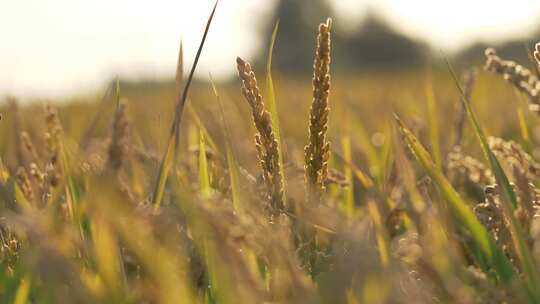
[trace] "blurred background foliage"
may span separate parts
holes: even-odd
[[[420,67],[433,63],[429,57],[439,56],[439,50],[431,47],[428,43],[402,33],[397,29],[388,24],[374,9],[368,9],[362,20],[350,28],[340,27],[340,20],[336,18],[333,40],[334,67],[341,72],[364,72],[376,69],[394,70],[398,69]],[[329,16],[334,17],[331,4],[324,0],[280,0],[269,18],[262,21],[259,25],[263,37],[270,37],[276,20],[279,20],[282,29],[279,33],[273,60],[276,69],[285,73],[291,73],[308,75],[311,68],[312,60],[311,56],[315,35],[312,29],[322,20]],[[530,60],[526,52],[533,49],[534,44],[540,37],[540,30],[526,39],[508,40],[488,47],[495,47],[500,55],[507,58],[512,58],[518,62],[525,64]],[[476,42],[453,54],[449,54],[456,64],[464,66],[483,61],[483,50],[489,46],[482,42]],[[263,62],[267,55],[260,51],[261,57],[258,62]]]

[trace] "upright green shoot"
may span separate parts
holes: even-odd
[[[441,157],[439,133],[438,118],[435,97],[433,87],[432,77],[429,73],[426,78],[425,85],[425,89],[426,99],[428,114],[429,134],[431,147],[431,152],[433,156],[435,163],[438,168],[442,168],[441,165]]]
[[[354,213],[354,186],[353,173],[352,169],[350,165],[345,165],[344,170],[345,178],[349,184],[345,192],[344,204],[343,205],[345,213],[350,217],[352,217]],[[350,137],[346,134],[342,139],[343,158],[346,163],[352,163],[352,155]]]
[[[207,22],[204,33],[199,46],[196,56],[186,83],[183,90],[182,94],[178,96],[175,112],[174,120],[171,129],[165,152],[162,158],[159,170],[158,178],[155,185],[152,198],[152,203],[157,210],[160,207],[164,192],[169,172],[173,164],[173,156],[179,152],[177,152],[179,140],[179,131],[183,111],[189,90],[193,77],[195,71],[205,43],[219,0],[216,0],[215,4]]]
[[[221,99],[211,75],[210,74],[210,79],[213,91],[218,103],[220,109],[220,113],[222,121],[222,127],[226,148],[226,152],[227,164],[229,172],[229,177],[231,185],[232,199],[233,206],[236,210],[240,209],[242,205],[241,198],[240,184],[239,175],[239,166],[235,157],[230,140],[231,140],[229,128],[225,116],[225,114],[221,100]]]
[[[271,115],[272,124],[272,128],[276,137],[278,145],[278,155],[280,166],[281,174],[284,178],[283,182],[285,190],[285,180],[283,160],[282,143],[279,118],[278,114],[274,83],[272,76],[272,64],[273,52],[276,39],[279,27],[279,19],[275,24],[270,43],[268,51],[268,56],[266,70],[266,88],[267,94],[266,98],[267,104],[268,109]],[[283,199],[286,203],[286,193],[284,190]]]

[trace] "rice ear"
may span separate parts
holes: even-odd
[[[251,107],[253,119],[257,132],[255,136],[256,148],[258,152],[258,156],[263,173],[263,177],[266,187],[272,213],[275,215],[285,210],[284,197],[284,188],[282,171],[279,159],[279,146],[272,127],[272,122],[271,115],[266,108],[261,95],[255,74],[252,69],[249,63],[238,57],[237,60],[237,67],[240,79],[242,80],[242,92],[246,100]]]
[[[129,121],[127,117],[127,107],[125,103],[120,103],[116,111],[114,118],[112,130],[112,135],[111,142],[109,148],[109,162],[112,168],[116,171],[120,169],[126,162],[128,157],[129,149],[129,132],[130,126]]]
[[[486,62],[484,68],[488,71],[501,75],[505,80],[509,82],[521,92],[527,96],[529,100],[529,106],[530,110],[540,115],[540,80],[531,71],[515,62],[501,59],[493,48],[489,48],[485,50]],[[535,51],[535,57],[537,61],[540,56],[538,53],[538,43],[537,45],[537,51]]]
[[[319,25],[319,31],[317,39],[317,47],[313,67],[314,70],[312,83],[313,85],[313,98],[310,111],[309,140],[308,145],[304,148],[305,166],[305,173],[307,192],[307,202],[315,201],[320,202],[322,195],[325,191],[325,183],[328,173],[328,161],[330,157],[330,143],[326,140],[328,127],[330,82],[331,44],[331,29],[332,21],[329,17],[325,23]]]

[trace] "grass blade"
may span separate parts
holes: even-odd
[[[30,291],[30,287],[31,283],[29,278],[27,277],[22,279],[16,293],[14,304],[23,304],[28,303],[28,299]]]
[[[207,22],[204,33],[199,46],[196,56],[186,83],[182,93],[177,101],[175,112],[175,115],[168,141],[166,150],[161,162],[159,170],[158,179],[157,179],[152,198],[152,202],[156,209],[160,207],[169,172],[172,165],[171,162],[173,158],[173,155],[177,155],[177,151],[179,140],[179,128],[184,107],[193,77],[195,71],[205,43],[208,32],[216,10],[219,1],[216,2]]]
[[[97,128],[99,122],[104,115],[107,108],[106,106],[107,104],[108,98],[111,93],[112,87],[110,84],[103,95],[99,104],[97,112],[94,114],[92,119],[89,124],[81,134],[80,143],[79,147],[83,150],[86,149],[93,134]]]
[[[393,141],[389,140],[392,136],[392,129],[389,123],[385,123],[383,135],[383,143],[380,149],[380,153],[381,157],[379,166],[381,169],[381,174],[379,187],[381,191],[385,192],[385,187],[388,181],[388,179],[391,174],[392,166],[394,159],[393,150],[391,145]],[[390,208],[394,208],[394,205],[389,205]]]
[[[520,132],[524,145],[525,148],[529,153],[531,146],[530,131],[528,127],[524,112],[522,108],[518,106],[517,111],[517,113],[520,130]]]
[[[122,296],[123,288],[123,283],[121,264],[122,262],[119,257],[119,250],[116,238],[109,224],[100,216],[97,216],[92,219],[90,226],[98,271],[101,278],[114,296],[119,298]]]
[[[9,177],[9,173],[2,160],[2,158],[0,158],[0,182],[3,183],[7,182],[7,181]]]
[[[355,141],[357,139],[360,150],[366,155],[369,166],[369,172],[374,179],[374,181],[378,186],[382,185],[383,181],[382,154],[374,147],[372,143],[368,132],[363,124],[360,121],[352,119],[354,120],[346,120],[352,124],[352,128],[355,133]]]
[[[374,182],[370,176],[366,173],[363,171],[353,163],[346,160],[344,156],[338,151],[336,149],[332,148],[332,155],[336,156],[342,162],[351,169],[354,176],[364,188],[369,189],[370,189],[374,186]]]
[[[183,44],[180,40],[179,53],[177,64],[176,76],[175,80],[176,88],[177,95],[181,92],[181,88],[183,77],[184,62],[183,49]]]
[[[162,200],[169,171],[172,166],[172,159],[174,148],[174,144],[171,143],[170,139],[165,153],[160,165],[158,179],[155,186],[153,195],[152,202],[156,209],[160,206]]]
[[[426,99],[427,105],[428,115],[429,133],[431,148],[431,153],[438,168],[442,168],[441,165],[441,156],[439,135],[438,120],[435,97],[434,94],[432,78],[431,74],[428,74],[425,84]]]
[[[209,173],[208,172],[208,165],[207,161],[206,152],[205,136],[204,131],[200,128],[199,137],[199,182],[200,192],[203,198],[209,197],[211,193]]]
[[[275,90],[272,75],[272,65],[273,51],[279,27],[279,19],[275,25],[272,35],[268,52],[268,56],[266,70],[266,86],[267,96],[266,100],[268,109],[271,115],[272,124],[272,128],[276,137],[278,144],[278,155],[280,166],[281,175],[283,176],[283,188],[286,189],[285,180],[283,160],[282,145],[280,126],[276,100],[275,94]],[[286,203],[286,193],[284,191],[283,199]]]
[[[232,198],[233,208],[238,211],[242,205],[241,199],[240,182],[239,177],[240,175],[239,170],[239,166],[234,154],[230,140],[231,140],[230,134],[229,127],[225,118],[225,114],[222,103],[221,104],[221,99],[211,75],[210,76],[210,80],[212,88],[217,100],[219,106],[222,123],[223,136],[225,141],[226,149],[227,166],[229,171],[229,177],[231,185]]]
[[[180,94],[182,92],[181,88],[183,77],[183,65],[184,67],[183,58],[183,45],[181,41],[180,43],[179,50],[179,54],[177,64],[176,76],[175,81],[177,98],[182,98]],[[175,141],[175,147],[179,146],[180,142],[180,132],[176,131],[174,135]],[[178,164],[178,161],[179,153],[177,153],[176,148],[175,148],[174,159],[174,167],[176,168]],[[175,119],[176,121],[176,116]]]
[[[272,35],[268,52],[268,56],[266,70],[266,80],[267,96],[266,100],[268,109],[272,116],[272,122],[277,139],[280,144],[280,132],[279,119],[277,111],[277,107],[276,103],[275,92],[272,75],[272,65],[273,51],[277,34],[279,27],[279,19],[275,25]]]
[[[370,217],[375,227],[377,247],[379,254],[382,266],[386,268],[390,265],[390,251],[389,238],[384,223],[383,218],[377,204],[374,200],[369,200],[367,203],[367,209]]]
[[[115,85],[115,93],[116,109],[117,109],[117,111],[120,106],[120,101],[121,97],[120,92],[120,82],[119,78],[116,78]]]
[[[350,165],[345,165],[344,168],[344,174],[346,179],[349,184],[345,192],[344,204],[343,205],[346,216],[352,217],[354,213],[354,189],[353,172]],[[346,134],[342,139],[343,158],[346,163],[352,163],[352,157],[350,137]]]
[[[196,126],[204,132],[206,143],[215,153],[219,154],[219,149],[211,135],[203,124],[198,114],[195,109],[191,104],[186,104],[186,110],[187,108],[189,114],[191,115],[195,122]]]

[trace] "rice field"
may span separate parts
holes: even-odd
[[[270,40],[267,66],[252,66],[247,58],[223,58],[238,68],[238,79],[229,83],[191,81],[204,45],[203,37],[197,58],[184,58],[180,50],[176,80],[166,84],[135,85],[118,80],[101,96],[80,97],[61,103],[44,100],[21,104],[13,97],[0,104],[0,303],[499,303],[540,303],[540,129],[537,121],[540,110],[540,82],[537,71],[539,52],[531,53],[531,62],[518,63],[499,57],[494,49],[485,50],[485,62],[458,70],[443,56],[440,64],[429,69],[349,75],[332,70],[332,19],[328,19],[313,29],[313,74],[303,79],[290,77],[272,69],[272,49],[278,30]]]

